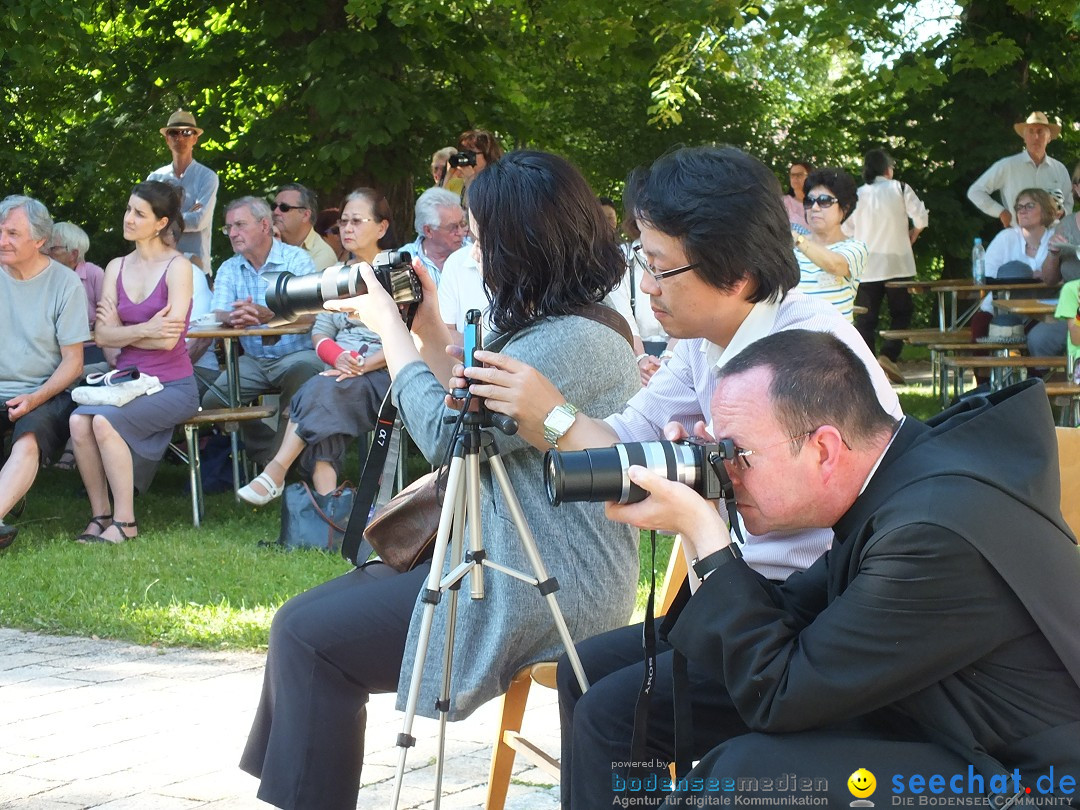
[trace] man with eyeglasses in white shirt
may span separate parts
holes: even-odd
[[[183,217],[183,232],[176,247],[183,254],[193,256],[193,262],[209,274],[211,270],[211,234],[219,182],[215,172],[194,159],[193,150],[204,130],[197,126],[195,117],[190,111],[178,109],[170,117],[166,125],[159,130],[164,138],[172,155],[172,162],[148,174],[147,179],[168,182],[184,188]]]
[[[473,393],[486,398],[487,408],[518,420],[518,434],[537,448],[567,450],[704,435],[716,379],[715,371],[751,343],[771,333],[794,328],[833,332],[865,362],[884,410],[898,418],[901,414],[898,398],[862,337],[835,307],[798,292],[799,271],[792,251],[788,217],[781,203],[779,182],[760,161],[733,147],[693,147],[672,151],[629,177],[624,197],[640,228],[641,254],[645,269],[640,286],[660,324],[669,335],[680,339],[670,358],[621,412],[599,421],[579,412],[544,376],[514,358],[484,351],[475,355],[486,367],[469,369]],[[813,530],[791,534],[749,535],[745,554],[749,564],[769,579],[780,580],[808,566],[829,547],[830,531]],[[450,387],[466,387],[458,365]]]

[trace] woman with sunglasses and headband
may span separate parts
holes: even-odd
[[[852,321],[855,295],[868,255],[867,245],[860,240],[850,239],[844,234],[841,225],[854,209],[857,195],[855,181],[848,173],[840,169],[824,168],[811,172],[804,183],[806,194],[803,201],[810,236],[804,236],[792,230],[796,255],[801,277],[797,288],[803,292],[833,304],[845,318]]]
[[[317,355],[330,368],[306,381],[290,401],[289,421],[278,450],[260,474],[237,493],[241,499],[260,507],[282,495],[288,469],[299,459],[303,476],[310,480],[317,494],[326,494],[335,491],[348,440],[368,432],[374,427],[380,405],[390,383],[379,336],[357,319],[340,312],[325,312],[316,317],[311,336]],[[356,260],[371,263],[378,252],[396,245],[389,205],[384,196],[372,188],[359,188],[347,196],[338,226],[342,244]]]

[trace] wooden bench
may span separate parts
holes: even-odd
[[[1009,369],[1030,368],[1064,369],[1068,366],[1066,356],[1021,356],[1017,355],[1004,357],[972,356],[960,356],[952,355],[941,360],[944,367],[953,371],[953,397],[959,396],[962,388],[964,371],[968,369],[987,368],[991,370],[990,388],[994,390],[1004,387],[1004,371]]]
[[[193,525],[198,528],[204,515],[205,508],[202,487],[198,438],[198,430],[201,426],[217,425],[227,433],[235,434],[239,429],[241,423],[269,418],[276,413],[276,408],[269,406],[249,406],[234,408],[204,409],[182,424],[185,433],[186,453],[171,445],[172,449],[188,464],[190,485],[192,495]],[[239,460],[234,451],[233,456],[233,471],[234,491],[239,488],[240,477]]]
[[[1080,427],[1080,384],[1068,382],[1053,382],[1045,384],[1047,396],[1052,400],[1059,397],[1068,398],[1068,405],[1062,407],[1059,422],[1063,427]]]
[[[1020,348],[1016,343],[994,342],[985,342],[981,343],[969,341],[970,342],[955,342],[933,343],[927,346],[931,353],[931,369],[934,393],[940,393],[941,405],[943,409],[948,406],[948,396],[947,373],[946,367],[940,361],[941,357],[960,353],[967,354],[986,351],[1000,355],[1010,350]]]

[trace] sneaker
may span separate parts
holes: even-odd
[[[18,528],[6,524],[2,521],[0,521],[0,550],[7,549],[14,541],[18,532]]]
[[[878,355],[877,360],[890,382],[897,384],[906,384],[906,379],[900,369],[894,361],[884,355]]]

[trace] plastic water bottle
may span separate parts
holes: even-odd
[[[971,256],[972,260],[972,272],[973,280],[978,284],[983,284],[985,281],[985,250],[982,244],[981,238],[977,237],[974,240],[974,244]]]

